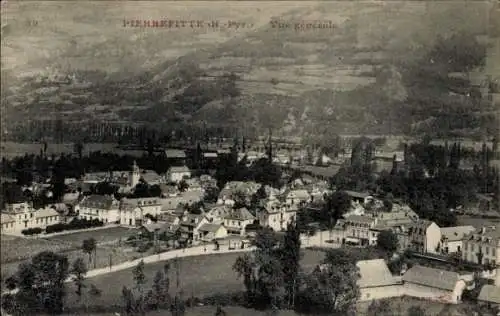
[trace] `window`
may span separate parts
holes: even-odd
[[[489,255],[489,247],[485,247],[485,254],[488,255]]]
[[[32,213],[30,213],[30,218],[33,218],[34,214]]]
[[[494,248],[492,248],[492,255],[495,256],[496,254],[495,255],[496,249]]]

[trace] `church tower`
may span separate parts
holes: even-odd
[[[140,176],[140,171],[138,166],[137,165],[135,159],[132,168],[132,169],[129,173],[129,184],[131,187],[135,187],[139,182]]]

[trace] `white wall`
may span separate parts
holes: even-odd
[[[369,301],[375,299],[381,299],[393,297],[399,297],[405,295],[404,289],[403,285],[397,284],[399,285],[393,285],[380,287],[366,288],[360,288],[360,296],[358,301]]]
[[[465,286],[465,281],[458,281],[455,291],[450,291],[433,288],[412,283],[404,282],[404,289],[405,295],[416,297],[429,299],[434,300],[445,301],[453,304],[457,304],[461,298],[462,293]],[[457,300],[457,296],[459,297]]]

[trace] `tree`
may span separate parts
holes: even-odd
[[[135,311],[134,300],[135,302],[133,294],[131,290],[125,286],[122,289],[122,299],[124,300],[125,306],[125,311],[127,315],[130,315]]]
[[[326,197],[326,202],[323,211],[326,216],[325,216],[328,220],[328,226],[331,232],[337,221],[342,215],[348,211],[351,205],[351,200],[349,196],[346,192],[342,191],[337,191]]]
[[[217,305],[216,312],[215,311],[215,316],[227,316],[227,314],[222,308],[220,305]]]
[[[92,254],[94,254],[94,267],[96,264],[95,260],[96,258],[95,257],[97,246],[96,240],[93,238],[88,238],[90,239],[85,239],[82,244],[82,250],[86,253],[88,254],[89,260],[89,264],[91,263],[92,259]]]
[[[377,242],[377,246],[381,249],[388,252],[391,255],[396,251],[398,250],[399,244],[398,238],[396,234],[389,230],[385,230],[381,232],[380,231]]]
[[[138,266],[134,267],[132,271],[133,277],[135,284],[135,289],[139,292],[139,296],[137,300],[136,307],[139,312],[144,315],[145,313],[145,304],[144,287],[147,281],[146,278],[144,271],[144,261],[142,260],[136,265]]]
[[[255,289],[255,277],[254,273],[255,263],[252,257],[247,254],[243,254],[237,258],[232,268],[238,275],[238,277],[243,277],[243,282],[246,289],[247,301],[251,301],[254,295]]]
[[[408,316],[426,316],[425,310],[422,307],[418,306],[412,306],[408,308],[407,313]]]
[[[204,197],[204,201],[208,203],[213,203],[217,202],[218,197],[219,193],[219,189],[216,187],[208,187],[205,191]]]
[[[247,290],[247,296],[249,303],[264,307],[276,305],[279,292],[284,283],[283,276],[283,269],[280,257],[280,251],[276,248],[278,241],[274,232],[268,228],[264,228],[258,231],[253,243],[257,249],[251,255],[247,254],[238,257],[233,267],[239,276],[244,276],[244,284]]]
[[[82,295],[82,290],[85,286],[84,282],[86,273],[87,273],[87,268],[84,261],[81,257],[79,257],[73,262],[72,267],[70,272],[73,276],[73,280],[75,284],[76,288],[75,292],[80,300]]]
[[[187,190],[189,186],[187,182],[185,181],[187,180],[182,179],[178,184],[178,190],[182,192],[183,192]]]
[[[95,284],[91,284],[90,286],[89,293],[91,296],[91,297],[95,298],[101,296],[102,290],[99,289]]]
[[[281,264],[283,268],[283,276],[285,284],[285,290],[288,300],[288,306],[293,307],[295,301],[295,297],[298,291],[300,284],[298,278],[300,267],[300,260],[301,256],[300,249],[301,245],[300,232],[295,222],[292,222],[288,224],[283,243],[280,250],[281,256]]]
[[[368,309],[367,316],[379,316],[377,315],[384,316],[391,316],[395,314],[393,309],[392,311],[390,303],[387,299],[384,299],[380,300],[373,300]]]
[[[298,306],[306,311],[317,311],[327,313],[337,313],[341,315],[347,314],[351,312],[360,294],[357,282],[359,276],[359,272],[354,260],[350,258],[327,257],[324,261],[322,265],[319,266],[307,277],[305,286],[298,298]]]
[[[164,271],[158,270],[153,280],[152,291],[153,298],[155,303],[157,304],[156,307],[164,306],[170,301],[169,290],[170,282],[168,276],[168,268],[166,265]]]
[[[69,264],[66,256],[61,255],[48,251],[44,251],[34,256],[30,263],[24,263],[19,266],[16,278],[19,291],[16,294],[16,302],[20,307],[24,314],[38,314],[42,312],[54,315],[61,314],[63,310],[65,291],[65,282],[69,274]]]
[[[74,144],[74,150],[77,154],[79,159],[81,160],[83,156],[83,152],[84,146],[83,142],[79,141]]]
[[[384,199],[383,202],[385,210],[389,212],[392,211],[393,206],[393,202],[392,201],[388,199]]]

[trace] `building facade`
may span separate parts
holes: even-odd
[[[462,240],[463,249],[462,254],[462,259],[465,261],[480,264],[489,264],[496,265],[500,259],[500,229],[496,227],[484,227],[467,235]]]
[[[440,252],[441,232],[439,227],[433,222],[426,220],[418,220],[411,224],[408,229],[409,247],[412,250],[421,253],[431,253],[436,254]]]

